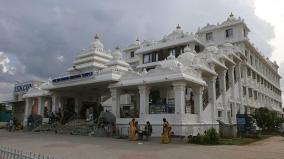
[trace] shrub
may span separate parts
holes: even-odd
[[[207,145],[211,145],[218,144],[219,142],[219,136],[217,132],[214,128],[211,128],[207,130],[204,135],[197,134],[197,136],[194,136],[191,141],[191,143],[198,144]]]
[[[218,144],[219,138],[219,136],[217,132],[214,128],[210,128],[210,130],[209,128],[205,135],[206,137],[207,135],[209,140],[208,141],[209,144]]]

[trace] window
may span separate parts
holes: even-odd
[[[252,79],[256,79],[256,74],[253,70],[252,73]]]
[[[260,82],[260,77],[261,76],[257,75],[257,82]]]
[[[247,76],[251,76],[251,71],[248,67],[247,70]]]
[[[243,31],[244,33],[244,37],[247,37],[248,32],[244,29]]]
[[[198,54],[201,50],[199,45],[195,45],[194,51],[195,50]]]
[[[253,95],[252,90],[252,88],[248,88],[249,95],[250,99]]]
[[[232,38],[233,36],[233,29],[231,28],[232,29],[228,29],[224,32],[226,32],[226,38]]]
[[[257,100],[257,91],[254,91],[254,99]]]
[[[143,57],[143,62],[144,64],[154,62],[156,62],[158,58],[157,59],[158,54],[155,52],[156,53],[152,53],[144,54]]]
[[[245,50],[245,56],[248,57],[248,52],[249,51]]]
[[[246,87],[243,87],[243,96],[246,96]]]
[[[143,63],[146,64],[144,63],[149,63],[151,61],[151,57],[150,54],[144,54],[146,55],[142,55],[144,56],[143,59]]]
[[[253,56],[250,56],[250,64],[253,65]]]
[[[131,51],[130,56],[132,59],[134,56],[134,51]]]
[[[222,117],[222,111],[218,111],[218,117]]]
[[[213,39],[213,33],[211,32],[207,33],[206,34],[206,41],[212,41]]]

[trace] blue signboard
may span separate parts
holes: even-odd
[[[246,130],[245,125],[246,127],[246,115],[242,114],[237,114],[236,118],[237,120],[238,131],[240,132],[240,133],[245,131]]]
[[[27,92],[31,87],[32,89],[33,83],[32,85],[32,81],[27,83],[16,84],[14,88],[14,92],[18,93],[19,92]]]
[[[240,125],[245,125],[246,123],[246,122],[245,118],[237,118],[237,124]]]
[[[86,78],[91,77],[93,76],[93,72],[88,72],[84,73],[75,75],[66,76],[58,78],[52,80],[53,83],[65,82],[71,80]]]

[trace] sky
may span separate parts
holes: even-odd
[[[112,50],[117,46],[125,47],[137,38],[142,39],[158,40],[175,29],[176,25],[181,24],[183,31],[196,32],[198,27],[204,26],[208,23],[213,24],[224,21],[232,11],[236,17],[244,18],[251,31],[249,35],[250,39],[261,52],[266,56],[276,61],[281,66],[279,71],[284,78],[284,54],[280,53],[284,51],[284,47],[281,43],[284,39],[284,19],[283,0],[216,0],[212,1],[204,0],[134,0],[106,0],[102,1],[96,0],[86,0],[82,1],[74,0],[0,0],[0,99],[12,93],[14,84],[18,81],[22,82],[33,79],[38,79],[45,80],[49,78],[64,74],[77,54],[84,48],[88,47],[95,34],[99,33],[105,48]]]

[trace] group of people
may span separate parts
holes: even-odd
[[[136,141],[137,139],[137,134],[143,138],[144,134],[146,136],[146,140],[148,140],[149,136],[151,136],[152,132],[152,126],[149,121],[147,121],[143,131],[138,125],[138,121],[134,120],[136,119],[134,117],[129,123],[129,127],[128,132],[129,140],[132,141]],[[171,125],[169,123],[166,119],[167,118],[163,118],[163,124],[162,139],[162,143],[164,144],[168,144],[169,142],[169,138],[171,129]]]

